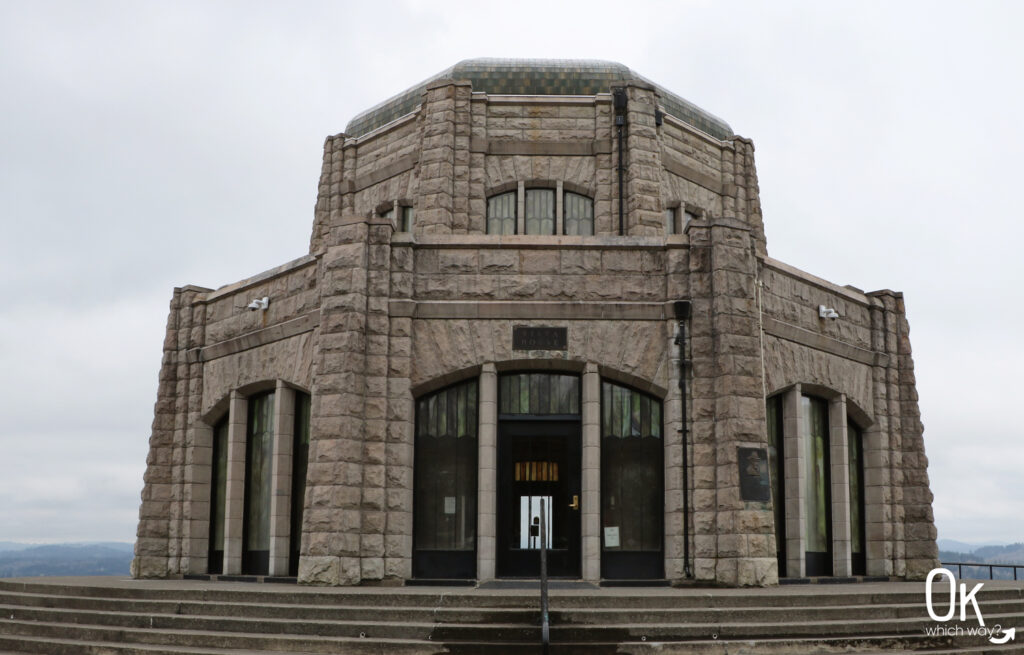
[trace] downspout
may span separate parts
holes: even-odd
[[[617,167],[618,187],[618,206],[619,222],[618,231],[620,236],[625,236],[624,219],[624,168],[623,135],[626,116],[627,96],[624,88],[613,89],[613,101],[615,116],[615,124],[617,128],[618,150],[618,163]]]
[[[684,575],[688,578],[693,578],[693,573],[690,564],[690,538],[689,468],[688,453],[689,447],[687,415],[687,396],[685,346],[686,342],[686,321],[690,318],[691,308],[691,301],[677,301],[672,304],[678,325],[678,330],[675,340],[679,350],[679,357],[678,384],[680,391],[680,432],[682,436],[683,499]]]

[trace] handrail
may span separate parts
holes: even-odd
[[[1024,564],[1002,564],[980,563],[954,562],[942,562],[941,566],[948,567],[954,566],[958,567],[958,578],[963,578],[962,571],[965,566],[970,567],[989,568],[989,579],[994,581],[994,568],[1009,568],[1013,570],[1013,580],[1018,581],[1018,575],[1017,570],[1020,569],[1024,570]]]
[[[550,634],[548,592],[547,557],[546,500],[542,498],[540,502],[540,565],[541,621],[542,654],[549,655]]]

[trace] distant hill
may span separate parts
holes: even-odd
[[[102,542],[43,545],[13,544],[9,542],[0,542],[0,577],[71,576],[102,575],[128,575],[133,553],[133,544],[118,542]]]
[[[1018,543],[1006,545],[973,546],[970,552],[947,550],[941,547],[948,545],[946,540],[941,540],[939,556],[941,562],[948,563],[1009,564],[1024,565],[1024,543]],[[963,577],[987,579],[989,575],[988,567],[963,567]],[[1013,579],[1013,571],[1009,569],[994,569],[992,573],[995,579]],[[1018,569],[1018,578],[1024,575],[1024,569]]]

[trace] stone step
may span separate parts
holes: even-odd
[[[222,583],[226,588],[193,587],[140,585],[136,587],[123,586],[58,585],[50,583],[17,582],[0,580],[0,590],[48,595],[179,601],[246,602],[256,594],[265,603],[327,606],[422,607],[537,608],[537,593],[505,592],[499,594],[473,589],[449,588],[364,588],[324,591],[287,585],[262,585],[239,583]],[[885,589],[896,587],[899,591],[877,590],[851,591],[838,584],[835,593],[794,591],[792,587],[765,589],[689,591],[684,593],[671,589],[649,589],[642,593],[628,589],[607,589],[592,593],[555,591],[551,593],[552,607],[558,609],[589,608],[632,609],[735,608],[756,607],[806,607],[909,604],[923,604],[923,585],[912,583],[887,583]],[[977,597],[984,602],[999,600],[1024,600],[1024,588],[984,588]],[[179,586],[192,581],[176,581]]]
[[[293,604],[237,603],[162,600],[155,601],[77,596],[62,596],[0,592],[0,614],[24,616],[17,609],[45,608],[153,615],[157,617],[164,615],[204,617],[238,617],[248,619],[283,619],[306,622],[327,621],[378,621],[382,609],[368,606],[340,606],[326,607]],[[561,610],[551,609],[551,622],[556,625],[601,625],[660,623],[785,623],[792,620],[793,608],[752,608],[662,609],[633,610],[596,608]],[[531,624],[539,621],[539,610],[534,609],[388,607],[386,612],[389,622],[448,624],[522,623]],[[805,621],[859,620],[865,622],[886,621],[894,618],[926,620],[926,612],[921,602],[913,604],[891,605],[830,606],[802,609],[799,616]],[[1024,613],[1024,603],[1011,600],[981,602],[984,615]]]

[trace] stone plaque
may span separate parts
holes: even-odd
[[[513,326],[513,350],[567,350],[567,327],[543,327]]]
[[[741,500],[748,501],[766,502],[770,500],[770,485],[767,452],[766,448],[752,448],[738,447],[738,462]]]

